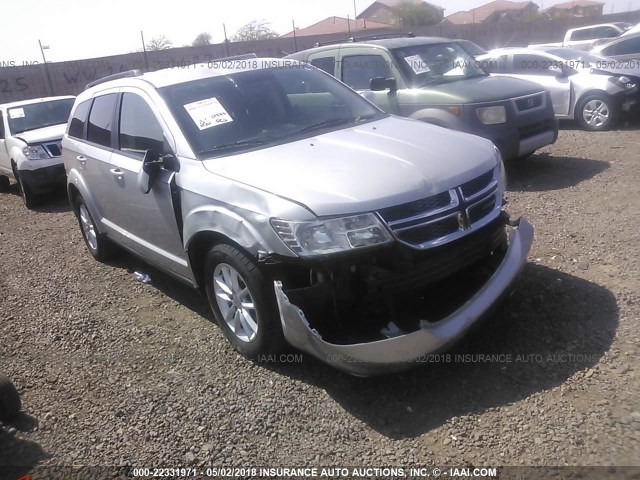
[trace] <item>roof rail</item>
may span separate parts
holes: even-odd
[[[135,69],[133,70],[126,71],[106,76],[93,81],[89,83],[85,86],[85,90],[94,86],[113,80],[124,78],[141,76],[143,74],[141,70]]]
[[[367,35],[368,36],[350,37],[345,40],[336,40],[324,42],[317,42],[315,45],[316,47],[335,44],[342,43],[353,43],[365,40],[372,40],[390,38],[406,37],[410,38],[414,38],[415,34],[412,32],[405,33],[387,33]]]

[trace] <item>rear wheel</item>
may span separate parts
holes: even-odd
[[[0,375],[0,419],[5,420],[9,419],[17,415],[21,408],[21,402],[20,397],[13,383],[4,375]]]
[[[75,211],[84,241],[89,251],[94,258],[99,261],[104,261],[110,257],[113,253],[115,248],[111,242],[102,234],[98,230],[92,217],[82,197],[78,196],[74,202]]]
[[[205,267],[207,297],[212,310],[221,329],[234,348],[248,358],[255,358],[259,355],[280,352],[285,344],[274,293],[269,281],[253,261],[236,248],[224,243],[211,248],[206,256]]]
[[[576,108],[576,120],[582,129],[589,131],[603,131],[608,130],[614,126],[617,121],[619,113],[619,109],[613,98],[604,94],[591,94],[580,101]]]

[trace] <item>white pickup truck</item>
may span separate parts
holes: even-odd
[[[631,27],[631,24],[623,22],[614,22],[616,23],[599,24],[575,28],[567,30],[563,41],[554,43],[538,44],[528,45],[532,48],[541,47],[558,47],[563,46],[587,51],[599,44],[619,36]]]
[[[65,185],[66,177],[61,152],[61,142],[75,97],[71,96],[60,96],[25,100],[0,105],[0,191],[8,191],[10,184],[9,177],[13,177],[18,184],[25,205],[29,210],[39,203],[40,195],[59,184]]]

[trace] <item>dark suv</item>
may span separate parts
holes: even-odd
[[[492,77],[484,70],[481,62],[475,60],[462,41],[427,37],[404,37],[369,40],[357,39],[353,42],[325,45],[290,55],[288,58],[306,61],[339,79],[387,112],[482,136],[491,140],[500,150],[504,160],[530,155],[537,149],[556,141],[558,129],[549,93],[534,83],[517,79]]]

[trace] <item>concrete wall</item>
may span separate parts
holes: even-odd
[[[348,33],[327,35],[242,42],[196,47],[186,47],[146,53],[135,53],[84,60],[43,64],[7,66],[0,64],[0,103],[52,95],[75,95],[82,91],[87,83],[107,75],[133,69],[187,68],[195,63],[206,62],[217,58],[254,52],[261,57],[281,57],[293,52],[313,47],[318,42],[347,39]],[[536,20],[529,22],[500,22],[466,25],[439,25],[414,29],[414,34],[469,39],[486,48],[493,48],[501,46],[523,46],[529,44],[561,41],[567,29],[590,24],[617,21],[640,22],[640,11],[582,19]],[[378,33],[373,30],[367,30],[367,35]],[[389,33],[389,29],[377,32]]]

